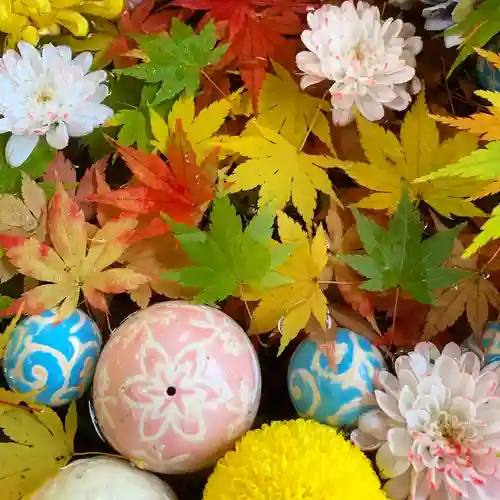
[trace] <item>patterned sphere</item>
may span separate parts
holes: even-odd
[[[158,304],[133,314],[118,327],[105,347],[97,366],[93,389],[94,409],[102,433],[111,445],[122,454],[139,463],[142,468],[161,473],[176,474],[200,469],[211,464],[228,450],[236,439],[251,427],[257,411],[260,398],[261,384],[260,369],[254,349],[246,334],[229,316],[214,308],[194,305],[179,301],[171,301]]]
[[[17,325],[9,341],[3,361],[4,374],[10,388],[21,393],[33,391],[39,391],[34,398],[36,402],[54,407],[66,404],[82,396],[91,382],[102,344],[101,334],[95,322],[81,310],[76,310],[60,322],[57,316],[57,308],[38,315],[27,317]]]
[[[288,387],[290,396],[296,410],[301,417],[310,418],[322,423],[334,426],[354,425],[361,414],[374,407],[374,377],[378,371],[385,368],[385,363],[380,351],[364,337],[346,329],[339,329],[333,353],[333,359],[335,359],[336,371],[332,370],[325,355],[319,345],[310,339],[305,339],[297,348],[290,361],[288,372]]]
[[[177,500],[176,496],[170,487],[153,474],[137,469],[124,460],[107,457],[94,457],[86,459],[80,459],[63,468],[56,476],[50,479],[32,496],[31,500],[165,500]]]
[[[472,335],[463,343],[462,347],[470,350],[476,354],[481,359],[483,359],[485,365],[500,360],[500,322],[489,322],[479,344],[478,343],[474,335]]]
[[[500,70],[497,69],[485,59],[479,56],[477,57],[476,71],[478,82],[484,89],[492,91],[500,91]],[[485,46],[485,49],[496,53],[500,53],[500,36],[498,36]]]

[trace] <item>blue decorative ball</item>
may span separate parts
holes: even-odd
[[[487,90],[494,91],[500,91],[500,70],[497,69],[482,57],[478,56],[477,60],[476,71],[478,82],[480,86]],[[500,37],[496,36],[490,43],[486,44],[485,49],[496,53],[500,53]]]
[[[470,350],[476,354],[480,358],[484,361],[484,365],[500,360],[500,322],[489,322],[479,344],[478,343],[474,335],[472,335],[463,343],[462,347]]]
[[[304,340],[297,348],[290,361],[288,372],[288,385],[289,393],[296,410],[301,417],[314,419],[319,422],[333,426],[354,425],[361,414],[374,407],[374,377],[379,370],[387,368],[379,350],[364,337],[346,329],[339,329],[333,351],[336,364],[335,372],[330,366],[327,358],[318,344],[308,339]]]
[[[77,310],[61,321],[57,321],[57,310],[54,309],[35,316],[28,317],[19,323],[9,341],[3,362],[4,374],[11,389],[21,393],[39,391],[34,398],[36,402],[54,407],[66,404],[82,396],[91,382],[102,344],[101,334],[95,322],[81,310]]]

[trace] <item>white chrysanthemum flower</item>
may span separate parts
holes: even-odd
[[[41,135],[45,136],[49,145],[57,149],[62,149],[67,146],[69,137],[80,137],[91,133],[95,128],[103,125],[113,114],[113,110],[101,103],[109,93],[105,83],[108,74],[104,71],[89,72],[93,59],[91,53],[83,53],[72,59],[71,47],[46,45],[39,51],[26,42],[20,42],[18,46],[20,54],[13,50],[7,50],[0,62],[0,114],[4,116],[0,120],[0,133],[11,132],[6,151],[7,160],[13,166],[18,166],[26,160],[36,146]]]
[[[419,343],[413,352],[396,360],[395,366],[396,376],[388,372],[379,372],[379,389],[375,393],[379,408],[360,416],[358,427],[351,435],[352,441],[366,451],[377,449],[376,461],[382,476],[389,479],[384,488],[392,500],[492,500],[500,498],[500,460],[497,455],[500,449],[500,362],[493,363],[482,369],[480,359],[472,352],[462,353],[460,347],[453,343],[447,345],[441,354],[432,343]]]
[[[297,66],[304,74],[301,81],[302,89],[327,79],[334,82],[330,89],[334,123],[341,125],[349,123],[353,118],[354,106],[368,119],[374,121],[381,119],[384,114],[384,106],[397,110],[404,110],[410,103],[411,99],[408,89],[417,93],[420,88],[419,80],[415,78],[416,55],[422,50],[422,38],[414,36],[415,30],[412,25],[392,18],[382,22],[379,9],[364,2],[359,2],[356,8],[351,1],[345,1],[340,7],[328,5],[308,14],[308,22],[310,29],[302,32],[302,39],[308,50],[297,54]]]

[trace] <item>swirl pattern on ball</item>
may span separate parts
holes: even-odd
[[[119,326],[108,343],[98,364],[94,384],[94,406],[99,425],[107,440],[121,453],[140,462],[144,468],[158,472],[177,473],[197,469],[209,464],[225,452],[232,442],[250,427],[255,416],[260,396],[260,371],[254,350],[247,336],[230,317],[213,308],[174,301],[155,305],[134,314]]]
[[[87,389],[91,381],[102,343],[101,335],[94,321],[80,310],[76,310],[62,321],[58,321],[57,310],[51,310],[38,315],[28,317],[19,323],[9,341],[3,363],[4,372],[9,386],[19,392],[39,391],[35,397],[36,402],[53,406],[64,405],[80,397]]]
[[[386,366],[379,350],[365,338],[346,329],[339,329],[335,346],[336,372],[329,367],[328,360],[318,344],[307,339],[300,344],[291,359],[288,374],[288,388],[293,403],[300,416],[314,419],[322,423],[332,425],[350,425],[356,422],[360,414],[373,407],[374,378],[378,370]]]

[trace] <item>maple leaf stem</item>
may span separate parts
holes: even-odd
[[[398,286],[396,289],[396,295],[395,299],[393,315],[392,328],[392,336],[394,339],[396,324],[396,320],[397,316],[399,299],[400,289]],[[391,345],[392,343],[392,338],[391,340]]]
[[[317,119],[321,110],[320,102],[316,108],[315,114],[307,130],[304,138],[299,148],[298,149],[299,153],[303,149],[310,134],[311,133]],[[328,93],[328,89],[323,95],[321,101],[323,101]]]
[[[0,404],[1,404],[16,408],[24,408],[30,411],[32,411],[38,413],[42,412],[44,410],[41,408],[37,408],[14,403],[2,400],[0,400]]]
[[[123,456],[121,455],[111,453],[103,452],[79,452],[77,453],[73,453],[73,457],[77,457],[94,456],[96,455],[101,456],[106,456],[115,458],[119,458],[123,460]]]
[[[245,299],[243,294],[243,290],[242,289],[241,284],[239,284],[240,295],[243,302],[244,302],[245,308],[250,320],[250,325],[252,325],[254,321],[253,318],[253,316],[249,307],[248,303]]]
[[[479,274],[483,274],[485,270],[493,261],[498,255],[500,252],[500,245],[499,245],[494,253],[490,258],[484,265],[481,269]]]
[[[363,283],[363,281],[356,281],[350,282],[346,281],[346,282],[341,281],[337,281],[321,280],[322,281],[317,281],[318,284],[328,284],[347,285],[355,285]]]
[[[217,91],[221,93],[223,97],[227,100],[229,100],[229,96],[215,83],[206,72],[205,70],[202,70],[201,73],[214,87]]]

